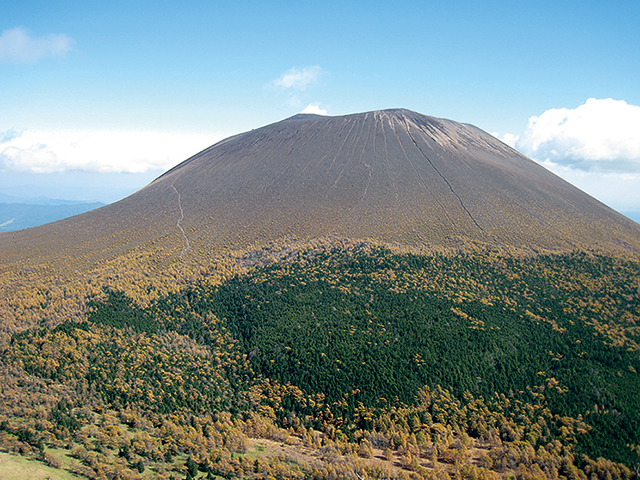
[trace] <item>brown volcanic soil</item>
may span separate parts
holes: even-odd
[[[579,247],[640,250],[640,227],[478,128],[399,109],[333,117],[301,115],[223,140],[177,166],[135,194],[119,202],[94,211],[37,228],[0,234],[0,270],[6,270],[15,262],[73,264],[79,269],[136,247],[161,250],[167,258],[207,255],[224,247],[240,249],[290,236],[302,240],[335,235],[355,239],[368,239],[399,244],[455,247],[474,244],[520,248],[564,250]]]

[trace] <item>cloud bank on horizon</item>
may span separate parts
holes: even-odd
[[[0,36],[0,63],[15,64],[26,64],[35,63],[44,58],[49,57],[61,57],[70,51],[75,42],[72,38],[65,34],[51,34],[41,37],[37,37],[31,36],[27,30],[18,27],[8,30],[4,30]]]
[[[149,171],[166,170],[221,139],[221,136],[197,134],[174,134],[163,132],[76,131],[49,132],[35,131],[18,132],[14,130],[0,132],[0,171],[43,174],[76,171],[103,173],[144,173]]]

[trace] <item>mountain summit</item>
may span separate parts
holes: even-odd
[[[286,237],[302,239],[334,236],[413,245],[458,246],[472,243],[520,248],[564,250],[583,247],[640,249],[640,227],[475,126],[423,115],[403,108],[332,117],[300,114],[279,122],[225,139],[188,159],[128,198],[90,213],[37,228],[0,236],[0,246],[4,252],[25,255],[23,251],[98,256],[153,242],[171,246],[175,255],[202,249],[225,247],[243,248]]]

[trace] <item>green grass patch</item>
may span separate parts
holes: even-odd
[[[77,480],[79,477],[63,469],[52,468],[39,461],[6,453],[0,453],[0,477],[4,480]]]

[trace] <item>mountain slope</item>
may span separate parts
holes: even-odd
[[[287,236],[304,239],[333,235],[413,245],[457,246],[474,243],[530,249],[568,249],[584,247],[640,249],[640,227],[476,127],[398,109],[335,117],[301,115],[223,140],[177,166],[135,194],[106,208],[29,231],[0,236],[5,263],[39,252],[49,260],[91,262],[140,245],[161,244],[169,256],[208,252],[226,246],[242,248]]]

